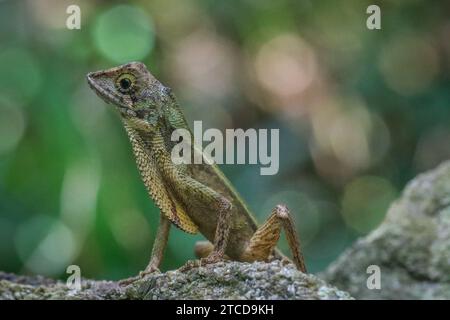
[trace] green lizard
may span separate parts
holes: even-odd
[[[160,210],[160,222],[148,266],[136,277],[122,281],[127,284],[147,274],[158,270],[168,238],[171,223],[187,233],[195,234],[199,232],[209,240],[197,243],[195,250],[200,260],[187,262],[184,269],[203,264],[214,263],[224,259],[249,262],[274,258],[287,259],[276,247],[282,227],[284,229],[293,256],[292,260],[300,271],[307,272],[292,219],[286,205],[277,205],[266,222],[260,228],[248,208],[231,184],[216,165],[207,163],[199,164],[174,164],[171,159],[171,151],[176,142],[171,140],[172,131],[182,128],[189,130],[186,120],[171,90],[159,82],[147,69],[145,65],[139,62],[134,62],[102,71],[89,73],[86,77],[91,88],[106,102],[114,105],[118,111],[130,140],[140,174],[149,194]],[[190,140],[193,152],[200,152]]]

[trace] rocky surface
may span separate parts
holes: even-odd
[[[446,162],[434,170],[420,175],[408,184],[400,198],[391,207],[387,214],[385,221],[373,232],[366,237],[359,240],[349,249],[322,275],[324,279],[341,289],[346,290],[357,299],[450,299],[450,162]],[[380,266],[381,284],[381,289],[368,289],[366,283],[368,277],[367,268],[370,264]]]
[[[37,277],[20,277],[0,272],[0,299],[351,299],[350,295],[327,284],[322,280],[312,275],[307,275],[297,271],[293,265],[283,265],[278,260],[270,263],[257,262],[252,264],[233,262],[220,263],[190,270],[185,272],[171,271],[164,273],[153,274],[127,287],[120,287],[116,282],[82,280],[82,290],[69,290],[64,282]]]
[[[359,240],[320,276],[329,283],[349,292],[356,299],[450,299],[450,162],[446,162],[434,170],[419,176],[408,184],[400,198],[391,207],[384,222],[374,231],[366,237]],[[227,262],[193,269],[186,272],[172,271],[150,275],[128,287],[120,287],[116,282],[83,280],[81,291],[69,290],[63,282],[37,277],[17,276],[0,272],[0,299],[352,299],[348,293],[337,289],[315,276],[298,272],[293,265],[283,265],[277,261],[269,263],[249,263]],[[369,290],[367,286],[368,277],[367,268],[373,264],[380,268],[381,288]]]

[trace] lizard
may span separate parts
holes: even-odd
[[[276,205],[266,222],[260,226],[244,201],[216,164],[206,161],[200,164],[175,164],[171,159],[171,151],[176,142],[172,141],[171,136],[175,129],[183,129],[190,130],[184,115],[172,90],[156,79],[142,62],[131,62],[120,66],[87,74],[87,81],[92,90],[108,104],[112,104],[119,114],[130,141],[140,175],[148,193],[160,211],[160,220],[153,246],[150,260],[146,268],[135,277],[123,280],[121,284],[126,285],[150,273],[158,271],[168,240],[170,228],[174,225],[185,232],[192,234],[201,233],[208,241],[196,242],[195,251],[199,260],[188,261],[184,266],[183,270],[228,259],[242,262],[265,261],[272,259],[280,259],[291,262],[276,246],[283,228],[292,254],[292,261],[301,272],[307,272],[299,241],[291,214],[285,205]],[[194,152],[200,152],[193,140],[187,142]]]

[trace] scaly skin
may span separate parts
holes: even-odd
[[[275,247],[278,240],[281,227],[285,229],[289,244],[293,252],[293,259],[299,270],[306,272],[306,270],[288,210],[283,206],[277,206],[269,219],[259,230],[255,219],[242,199],[217,166],[208,164],[174,164],[171,159],[171,151],[176,142],[171,141],[172,132],[177,129],[190,130],[174,96],[170,89],[161,84],[147,69],[143,63],[133,62],[114,68],[87,74],[87,80],[92,89],[106,102],[114,105],[118,111],[131,142],[139,171],[149,194],[161,211],[161,223],[148,267],[141,275],[156,270],[160,264],[167,241],[170,222],[187,233],[202,233],[212,244],[207,257],[202,259],[202,263],[213,263],[226,257],[233,260],[242,261],[267,260],[271,257],[285,258]],[[190,141],[194,153],[200,151],[195,148],[193,141]],[[191,267],[197,264],[190,262],[185,267]]]

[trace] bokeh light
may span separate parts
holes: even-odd
[[[147,220],[145,218],[143,213],[131,208],[123,210],[110,212],[110,219],[109,221],[114,237],[118,243],[126,249],[132,251],[145,253],[147,256],[150,251],[149,244],[151,241],[151,234]],[[126,213],[127,219],[123,219],[124,214]]]
[[[12,100],[19,102],[17,103],[25,104],[31,100],[34,95],[38,93],[42,82],[42,72],[37,59],[26,48],[14,47],[10,47],[0,51],[0,70],[3,75],[0,80],[1,93]]]
[[[52,276],[62,273],[73,259],[76,248],[76,242],[73,234],[70,229],[59,220],[52,218],[47,215],[35,216],[22,225],[16,233],[15,242],[18,253],[24,265],[27,270],[35,273]]]
[[[153,47],[154,41],[154,30],[151,17],[145,11],[133,6],[119,5],[108,10],[98,17],[93,28],[93,35],[92,42],[103,56],[115,62],[120,63],[144,59],[149,53]]]
[[[355,179],[346,186],[342,201],[342,215],[347,225],[361,234],[365,234],[377,227],[382,221],[390,204],[397,196],[397,192],[390,182],[380,177],[372,176],[363,176]]]
[[[303,39],[296,35],[290,34],[282,34],[266,42],[259,50],[254,60],[256,77],[261,86],[272,95],[276,105],[289,109],[297,105],[299,96],[308,88],[316,76],[317,70],[316,60],[313,50]]]
[[[10,102],[4,97],[0,96],[0,114],[2,115],[0,118],[0,156],[9,152],[19,143],[25,131],[26,126],[26,122],[25,115],[21,108]]]
[[[168,57],[167,68],[170,72],[172,83],[185,89],[178,94],[185,102],[182,107],[189,111],[188,120],[202,119],[204,128],[220,128],[233,127],[232,118],[228,110],[234,107],[226,102],[237,88],[235,80],[236,70],[234,50],[231,44],[211,31],[200,29],[189,34],[174,47],[173,54]],[[220,77],[213,77],[214,74],[220,74]],[[213,112],[205,112],[207,110]]]
[[[366,169],[376,164],[381,161],[388,151],[390,146],[390,133],[383,119],[376,114],[371,112],[365,103],[360,98],[356,97],[340,99],[335,97],[333,101],[328,101],[311,112],[313,131],[313,140],[311,140],[311,148],[315,155],[315,163],[324,175],[328,175],[333,168],[327,169],[322,166],[327,165],[322,161],[322,157],[331,157],[342,163],[345,167],[349,174]]]
[[[229,43],[215,34],[207,30],[199,30],[190,34],[179,43],[173,52],[174,54],[169,61],[172,73],[172,77],[191,92],[202,95],[202,97],[210,99],[219,98],[231,93],[234,88],[233,78],[235,69],[233,55],[233,49]],[[211,77],[215,74],[220,74],[220,77]]]
[[[344,164],[355,169],[366,168],[383,158],[387,151],[389,146],[389,133],[383,121],[376,115],[372,114],[362,105],[354,104],[353,106],[349,106],[347,110],[340,114],[334,121],[331,128],[330,135],[331,146],[334,153]]]
[[[437,166],[441,161],[441,159],[450,159],[450,144],[442,143],[444,141],[450,141],[450,129],[445,126],[439,126],[425,133],[418,142],[416,150],[414,157],[414,161],[416,166],[419,171],[429,170]]]
[[[397,37],[393,39],[384,46],[380,59],[379,64],[380,69],[388,86],[392,89],[400,94],[408,96],[421,93],[429,87],[439,72],[439,57],[436,48],[430,40],[431,35],[425,35],[423,36],[417,36]]]
[[[100,181],[101,168],[98,163],[98,159],[88,159],[74,164],[68,167],[63,182],[61,189],[60,206],[60,217],[67,227],[71,229],[73,233],[77,238],[78,244],[81,246],[92,229],[95,217],[95,212]]]

